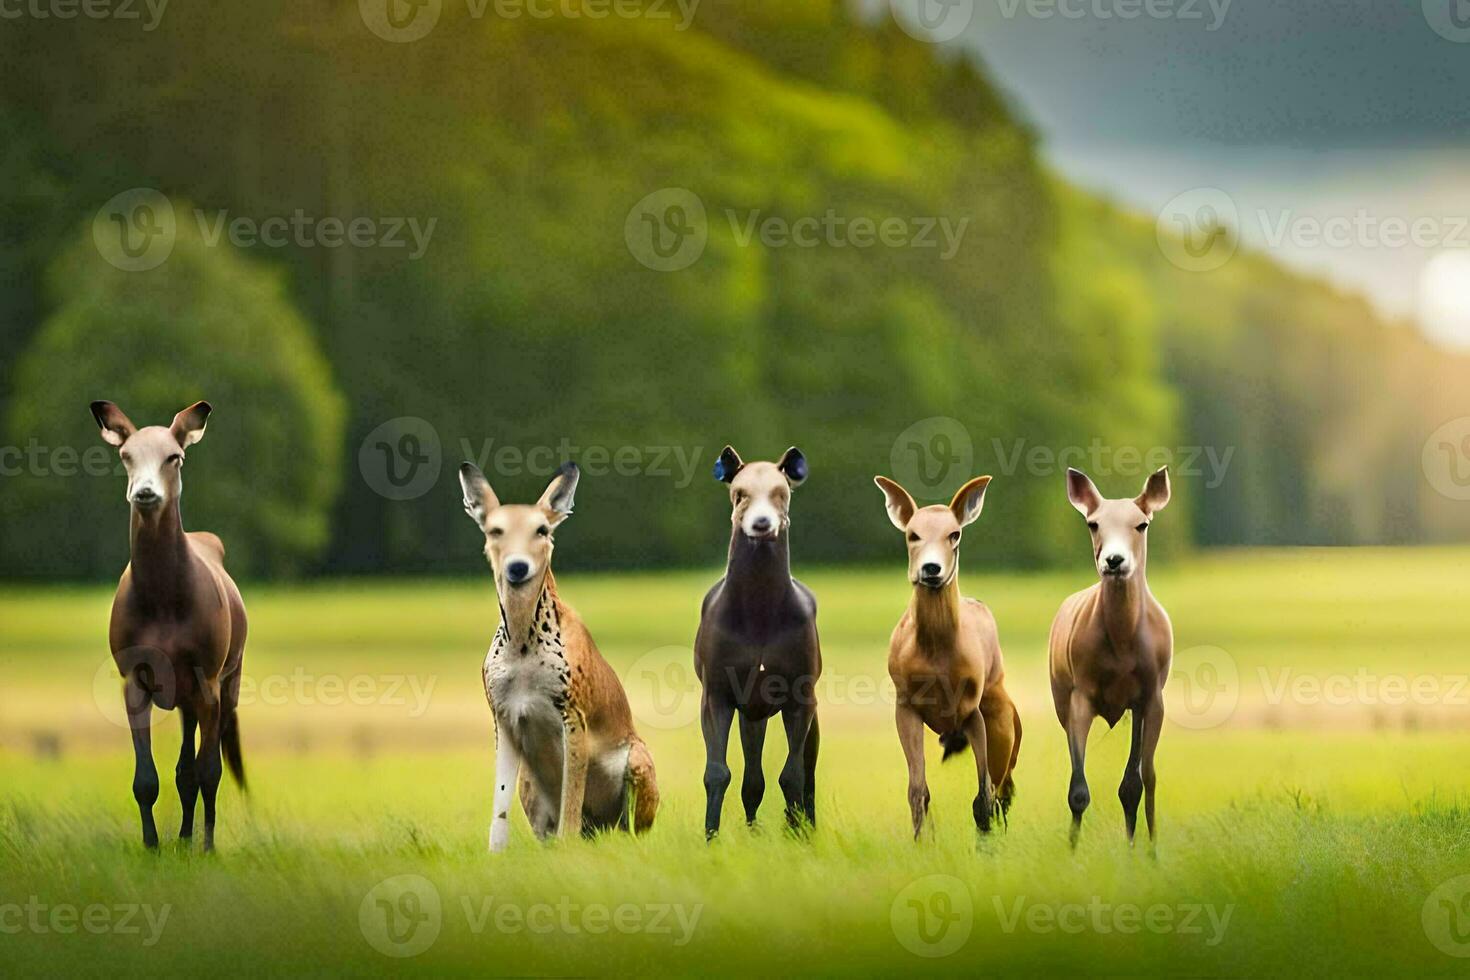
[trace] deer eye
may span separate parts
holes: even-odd
[[[503,528],[495,527],[488,532],[491,537],[498,538],[504,534]]]
[[[169,456],[166,462],[170,464],[181,464],[184,458],[182,454],[176,453]]]
[[[1093,521],[1088,523],[1087,525],[1090,531],[1096,532],[1098,530],[1099,526],[1097,522]]]
[[[949,539],[952,544],[957,544],[959,541],[961,536],[960,532],[956,531],[957,532],[953,532],[949,535]]]
[[[543,525],[537,528],[536,534],[539,536],[544,537],[549,536],[550,530],[547,525]]]
[[[1142,523],[1136,527],[1136,530],[1141,533],[1146,531],[1149,527],[1148,523]]]
[[[914,532],[910,532],[907,537],[908,542],[916,542],[920,540],[918,534]]]

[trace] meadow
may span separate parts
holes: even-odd
[[[510,851],[488,855],[493,732],[478,673],[497,613],[489,574],[468,580],[244,585],[252,623],[241,716],[250,794],[223,787],[217,853],[207,856],[174,841],[179,806],[169,778],[178,744],[177,718],[158,715],[153,745],[164,788],[157,811],[164,846],[144,853],[130,790],[132,762],[105,640],[110,588],[0,589],[0,959],[7,974],[163,975],[213,969],[368,974],[404,970],[484,976],[984,972],[1190,975],[1463,974],[1470,947],[1470,701],[1460,613],[1470,595],[1470,549],[1213,552],[1159,563],[1149,580],[1175,621],[1178,653],[1159,756],[1159,846],[1127,848],[1115,792],[1128,746],[1126,728],[1095,727],[1087,767],[1094,797],[1077,851],[1067,848],[1067,755],[1046,688],[1045,634],[1058,601],[1089,581],[1085,567],[1043,574],[981,575],[971,555],[961,584],[994,608],[1025,730],[1009,827],[978,841],[970,815],[975,770],[968,758],[940,766],[937,742],[929,738],[932,832],[913,842],[884,663],[888,634],[908,598],[901,568],[798,571],[818,595],[825,662],[817,829],[805,840],[785,833],[774,775],[785,746],[777,730],[767,741],[768,794],[756,829],[746,828],[732,787],[719,840],[702,840],[702,750],[690,650],[700,596],[718,572],[565,575],[558,582],[622,677],[656,761],[664,804],[648,835],[537,844],[517,808]]]

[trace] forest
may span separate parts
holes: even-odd
[[[1043,139],[984,68],[832,0],[779,0],[699,7],[693,18],[502,18],[491,8],[447,2],[427,36],[397,44],[372,32],[354,2],[260,2],[228,8],[173,4],[151,29],[130,20],[27,20],[0,32],[0,442],[12,449],[4,475],[0,577],[90,580],[115,576],[127,558],[122,479],[86,408],[97,397],[117,401],[138,424],[160,423],[201,397],[216,409],[186,472],[185,526],[220,532],[246,577],[438,573],[480,568],[479,538],[462,513],[454,472],[461,458],[478,459],[503,500],[533,500],[564,457],[584,466],[567,566],[711,566],[724,558],[729,502],[709,470],[726,442],[753,460],[801,446],[812,474],[794,501],[794,549],[803,563],[875,562],[897,551],[872,475],[895,475],[927,501],[944,499],[972,473],[994,473],[978,544],[988,565],[1045,567],[1081,547],[1061,474],[1079,464],[1111,495],[1135,494],[1152,465],[1172,465],[1176,507],[1159,547],[1421,543],[1460,539],[1470,518],[1425,482],[1420,454],[1470,379],[1470,361],[1429,346],[1410,323],[1385,321],[1368,303],[1245,250],[1207,273],[1172,265],[1153,221],[1069,185],[1043,163]],[[154,204],[121,231],[168,235],[167,259],[141,270],[104,247],[114,200],[140,191]],[[703,251],[675,270],[633,243],[647,219],[654,234],[696,228]],[[431,467],[417,493],[398,493],[373,471],[380,446]]]

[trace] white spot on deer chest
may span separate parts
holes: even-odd
[[[512,642],[503,629],[499,631],[486,659],[483,676],[487,695],[498,720],[516,731],[533,722],[536,727],[553,721],[560,725],[569,696],[570,672],[560,634],[553,621],[552,629],[543,629],[543,623],[537,622],[526,637]]]

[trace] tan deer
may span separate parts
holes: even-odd
[[[485,552],[494,573],[501,621],[483,666],[483,682],[496,724],[496,769],[489,843],[492,853],[504,850],[509,840],[509,811],[518,787],[524,813],[538,837],[571,837],[615,827],[643,832],[651,826],[659,801],[651,754],[635,730],[629,705],[619,678],[599,652],[583,622],[559,596],[550,568],[554,529],[571,514],[579,473],[575,464],[565,464],[534,506],[502,505],[480,470],[468,461],[459,469],[465,509],[485,535]]]
[[[908,796],[915,838],[921,833],[931,800],[925,777],[923,734],[926,725],[940,735],[945,760],[971,746],[975,757],[979,789],[973,804],[973,816],[980,832],[989,832],[995,811],[1007,815],[1014,793],[1013,773],[1019,754],[1022,730],[1018,712],[1004,686],[1004,666],[995,619],[983,602],[961,596],[958,579],[961,530],[979,517],[990,476],[977,477],[960,488],[949,504],[918,508],[910,494],[894,481],[878,475],[874,481],[883,492],[890,521],[905,535],[908,553],[908,578],[914,589],[910,604],[891,636],[888,668],[897,694],[896,725],[908,767]]]
[[[1170,500],[1170,481],[1165,467],[1149,476],[1142,493],[1134,499],[1104,499],[1088,476],[1075,469],[1067,470],[1068,499],[1087,521],[1099,582],[1063,601],[1050,632],[1050,677],[1056,712],[1067,737],[1072,769],[1068,800],[1072,814],[1071,843],[1075,847],[1090,796],[1085,775],[1086,742],[1094,717],[1102,717],[1112,728],[1127,710],[1132,714],[1131,750],[1119,790],[1130,846],[1135,838],[1138,804],[1143,797],[1150,842],[1155,837],[1155,755],[1164,717],[1163,690],[1172,661],[1173,637],[1170,619],[1148,588],[1145,576],[1148,526]]]

